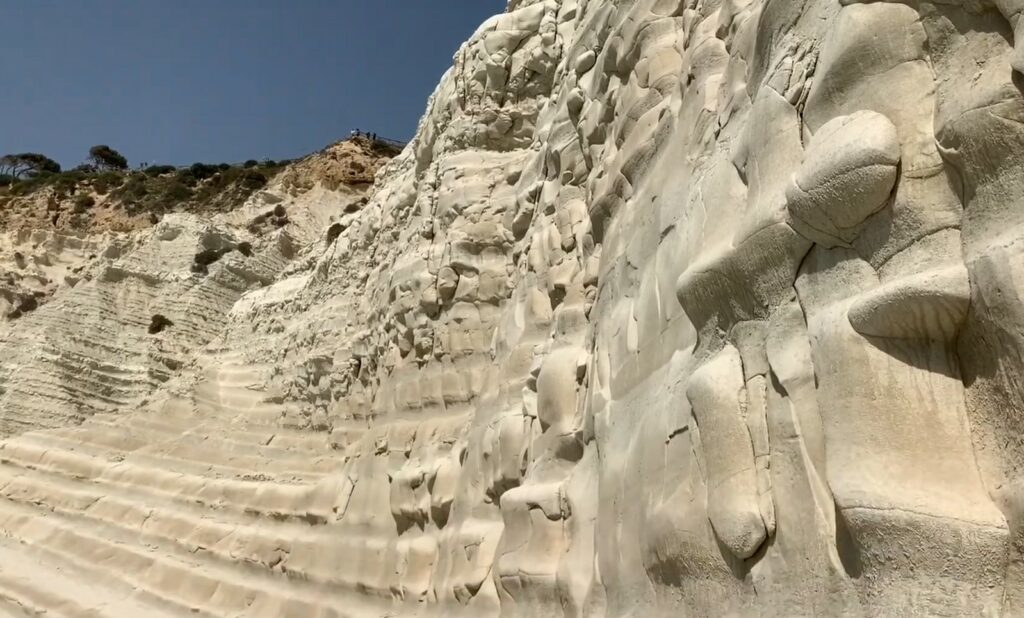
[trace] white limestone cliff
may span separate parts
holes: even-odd
[[[174,217],[94,265],[95,275],[0,332],[0,553],[0,615],[51,611],[71,615],[341,616],[1014,616],[1023,612],[1024,419],[1024,266],[1024,105],[1020,7],[1012,2],[914,3],[807,0],[522,0],[482,25],[458,53],[434,94],[412,143],[379,173],[364,205],[358,190],[319,186],[293,197],[270,191],[209,225]],[[187,271],[196,251],[237,246],[252,215],[285,199],[290,224],[254,244],[252,256],[229,250],[202,276]],[[173,323],[152,336],[144,330],[156,313]]]

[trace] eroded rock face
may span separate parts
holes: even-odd
[[[1023,274],[1024,112],[1020,58],[1021,7],[1012,2],[935,3],[855,2],[522,0],[483,25],[461,49],[432,97],[413,143],[381,171],[366,203],[324,188],[264,200],[224,221],[241,225],[262,208],[281,204],[295,230],[223,266],[219,310],[134,309],[115,295],[106,305],[131,315],[141,337],[165,337],[216,315],[179,367],[138,393],[137,406],[113,405],[90,417],[25,411],[21,392],[59,364],[49,355],[11,356],[0,379],[0,419],[19,418],[0,454],[0,610],[8,597],[33,610],[68,606],[49,582],[64,579],[82,611],[260,616],[592,616],[1017,615],[1024,610],[1024,442],[1024,331]],[[67,319],[108,281],[134,272],[114,259],[95,283],[60,292],[32,319]],[[172,238],[165,220],[150,241],[195,246],[189,225]],[[5,358],[32,334],[8,329],[2,342]],[[172,323],[154,335],[144,334],[156,312]],[[83,316],[92,338],[111,337]]]

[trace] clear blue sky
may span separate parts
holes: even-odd
[[[69,168],[85,160],[89,146],[106,143],[122,152],[133,165],[143,161],[170,164],[292,158],[318,149],[358,128],[401,140],[411,137],[428,97],[460,44],[488,17],[504,10],[506,0],[0,0],[0,154],[27,151],[43,152]]]

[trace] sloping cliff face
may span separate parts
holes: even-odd
[[[1024,610],[1021,530],[1024,307],[1020,299],[1024,131],[1021,52],[1014,49],[1024,7],[1007,0],[963,4],[746,0],[515,1],[465,43],[432,98],[414,142],[380,173],[366,205],[323,187],[289,201],[288,212],[322,212],[288,235],[287,252],[224,302],[204,340],[137,402],[74,416],[22,411],[19,367],[56,367],[57,359],[37,355],[6,368],[0,430],[18,434],[0,446],[0,610],[142,615],[297,616],[1017,615]],[[76,296],[61,291],[42,311],[74,316]],[[180,320],[204,321],[198,303],[157,336],[173,341]],[[114,328],[105,314],[81,317],[83,328]],[[3,344],[9,354],[28,333],[9,331]],[[115,298],[123,320],[149,320]],[[277,256],[282,240],[258,248]]]
[[[303,248],[320,239],[328,227],[351,219],[366,201],[366,177],[388,157],[363,139],[341,142],[301,160],[239,208],[220,212],[217,203],[179,204],[194,211],[170,213],[163,217],[127,216],[123,206],[110,198],[74,221],[51,224],[47,205],[55,199],[44,190],[6,204],[7,229],[0,235],[0,405],[0,438],[28,430],[73,425],[97,413],[117,413],[138,408],[156,388],[177,374],[201,348],[223,332],[233,307],[245,294],[271,284]],[[109,228],[111,219],[139,227],[133,234]]]

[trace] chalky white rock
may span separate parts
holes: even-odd
[[[252,257],[227,253],[198,285],[184,270],[197,247],[240,239],[247,215],[231,214],[209,224],[173,217],[96,267],[96,274],[0,332],[0,614],[278,616],[1014,616],[1024,613],[1024,398],[1024,209],[1024,120],[1019,3],[637,0],[514,0],[463,44],[429,102],[415,139],[380,172],[364,206],[359,188],[319,186],[286,201],[292,224],[254,244]],[[285,197],[273,186],[248,205],[254,212]],[[174,323],[154,337],[143,333],[154,312]]]

